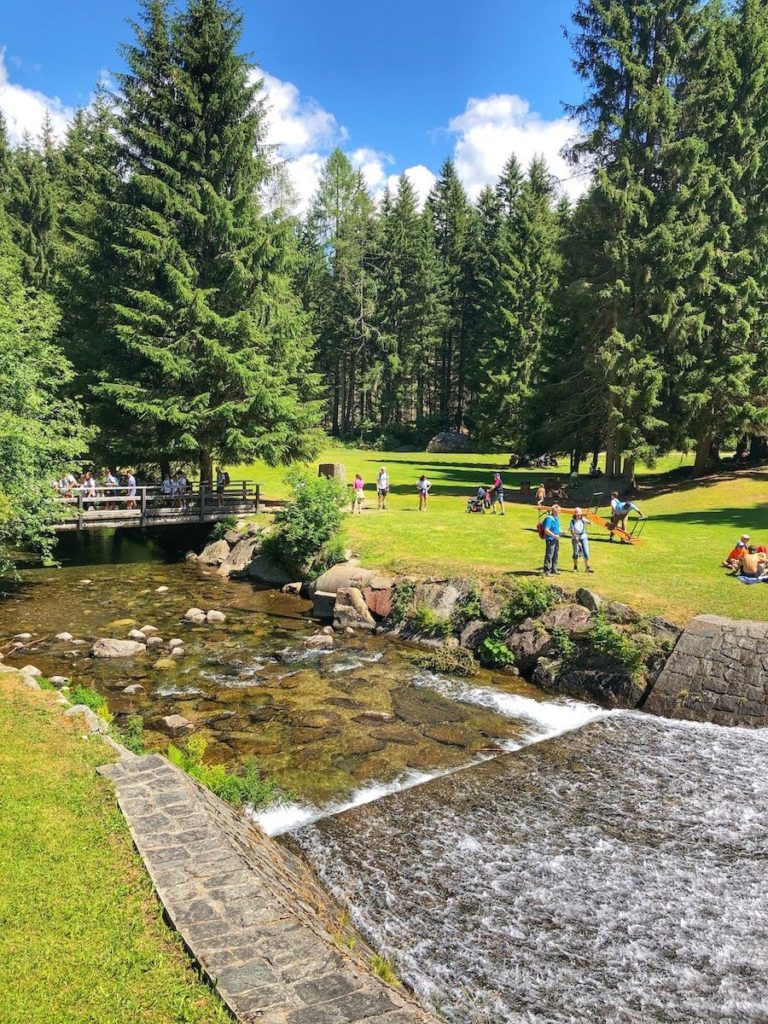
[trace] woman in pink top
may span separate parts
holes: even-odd
[[[351,511],[353,515],[356,507],[359,514],[362,512],[363,499],[364,483],[360,474],[356,474],[353,484],[353,494]]]

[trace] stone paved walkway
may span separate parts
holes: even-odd
[[[437,1024],[437,1019],[372,974],[362,960],[336,947],[324,922],[331,919],[330,901],[304,863],[162,757],[150,755],[106,765],[98,770],[116,786],[117,798],[167,915],[232,1012],[240,1021],[285,1024]]]

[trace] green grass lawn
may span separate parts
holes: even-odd
[[[500,468],[508,490],[526,479],[534,485],[559,471],[507,470],[497,456],[378,452],[336,447],[323,452],[313,464],[323,461],[345,463],[348,482],[360,471],[366,484],[366,508],[362,516],[350,517],[347,528],[351,546],[366,564],[397,572],[413,572],[436,575],[464,573],[478,576],[535,572],[542,564],[543,546],[535,531],[537,515],[532,505],[508,503],[506,517],[465,514],[466,500],[481,483],[490,484],[493,469]],[[768,585],[744,586],[718,566],[743,531],[768,544],[768,469],[744,471],[693,482],[676,472],[692,464],[692,457],[676,454],[661,459],[652,470],[643,466],[637,476],[650,495],[638,502],[650,518],[639,546],[608,544],[608,535],[594,527],[590,528],[594,573],[588,584],[602,594],[650,612],[660,613],[681,622],[700,612],[761,619],[768,617]],[[266,498],[286,495],[286,468],[272,468],[259,464],[229,468],[233,480],[245,477],[259,481]],[[390,472],[392,491],[387,512],[376,512],[375,477],[381,464]],[[569,587],[583,584],[587,576],[571,574],[570,543],[562,543],[560,582]],[[422,471],[434,482],[427,513],[419,513],[415,482]],[[586,504],[594,488],[586,483],[579,499]],[[567,479],[567,464],[562,460],[560,473]]]
[[[194,972],[178,938],[165,926],[149,880],[134,849],[110,785],[95,775],[96,766],[114,758],[110,749],[94,738],[83,740],[77,725],[63,718],[52,694],[32,692],[0,673],[0,997],[0,1020],[5,1024],[219,1024],[232,1021],[219,1000]]]

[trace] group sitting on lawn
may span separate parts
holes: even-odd
[[[731,569],[735,575],[744,581],[768,580],[768,548],[764,545],[751,546],[749,534],[743,534],[733,549],[723,561],[722,566]]]

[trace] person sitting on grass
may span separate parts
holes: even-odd
[[[575,507],[569,526],[569,531],[571,536],[573,549],[573,571],[578,573],[578,562],[580,558],[584,559],[586,573],[595,572],[590,565],[589,558],[589,541],[587,533],[587,522],[580,507]]]
[[[721,563],[722,567],[733,569],[737,568],[738,562],[743,552],[747,549],[751,535],[745,533],[741,535],[740,539],[725,559]]]
[[[754,546],[750,546],[742,552],[738,560],[737,567],[737,574],[749,578],[759,578],[763,573],[768,557],[764,554],[758,552]]]

